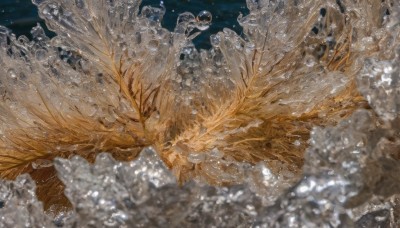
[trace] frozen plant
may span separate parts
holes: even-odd
[[[210,38],[213,49],[198,51],[190,41],[210,24],[211,16],[204,12],[196,17],[190,13],[180,14],[174,32],[162,28],[160,23],[166,8],[144,7],[139,11],[140,1],[128,0],[33,0],[49,28],[58,34],[50,40],[39,25],[32,29],[33,41],[23,36],[17,38],[6,27],[0,27],[0,91],[2,102],[0,106],[0,178],[12,179],[27,172],[36,183],[38,196],[48,210],[55,212],[74,208],[76,213],[66,223],[90,224],[91,219],[112,225],[129,223],[133,212],[120,197],[132,197],[132,187],[118,177],[118,163],[105,155],[99,155],[93,169],[83,158],[92,164],[100,152],[109,152],[116,160],[133,161],[144,148],[152,147],[181,184],[194,180],[216,186],[241,185],[251,189],[270,204],[280,190],[296,181],[301,180],[270,208],[251,206],[249,221],[261,226],[307,226],[311,224],[326,226],[352,225],[356,219],[346,210],[359,206],[374,196],[388,197],[397,193],[394,188],[382,189],[379,184],[388,181],[397,187],[398,179],[390,177],[395,172],[399,157],[397,147],[398,94],[399,6],[397,1],[369,0],[365,2],[350,0],[289,1],[247,0],[250,14],[237,18],[244,31],[242,37],[227,28]],[[92,203],[95,190],[106,204],[92,211],[81,202]],[[358,119],[369,115],[369,123],[352,124]],[[145,225],[152,216],[137,214]],[[375,179],[368,179],[371,170],[380,170]],[[369,109],[368,115],[352,112],[361,108]],[[132,181],[151,181],[138,175]],[[66,185],[67,200],[63,194],[64,186],[60,180]],[[375,166],[367,169],[366,160]],[[141,207],[157,208],[150,203]],[[256,172],[249,174],[257,163]],[[73,195],[82,190],[88,193]],[[161,194],[157,191],[146,196]],[[109,221],[110,214],[117,216]]]

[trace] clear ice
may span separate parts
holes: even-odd
[[[45,210],[35,194],[36,184],[28,174],[19,175],[14,181],[0,180],[0,227],[400,227],[400,40],[400,3],[396,1],[382,1],[322,0],[318,1],[246,0],[250,14],[237,18],[245,33],[242,37],[227,28],[209,38],[213,49],[198,51],[190,41],[210,25],[212,17],[207,10],[198,14],[184,13],[179,16],[176,27],[172,32],[161,27],[161,21],[166,9],[146,6],[139,10],[140,1],[130,0],[113,1],[99,0],[33,0],[50,29],[57,32],[56,38],[48,39],[40,25],[32,29],[32,41],[25,36],[15,37],[9,29],[0,26],[0,92],[3,101],[0,106],[2,146],[13,143],[13,134],[22,134],[17,129],[28,129],[38,133],[25,136],[33,154],[25,153],[34,158],[38,146],[47,153],[72,151],[71,156],[52,160],[38,159],[25,169],[41,170],[54,167],[65,188],[65,194],[73,208],[62,211]],[[230,96],[229,92],[242,79],[247,59],[260,62],[258,69],[245,69],[259,73],[281,72],[264,83],[276,85],[279,99],[269,104],[259,100],[260,110],[271,108],[278,114],[291,109],[293,116],[300,116],[316,107],[322,100],[330,98],[351,86],[355,86],[369,105],[335,124],[313,128],[308,142],[300,139],[292,142],[294,147],[307,145],[300,175],[288,163],[276,160],[253,163],[239,162],[217,147],[230,135],[240,134],[261,126],[262,120],[252,119],[237,128],[230,128],[228,122],[224,133],[212,135],[215,141],[210,141],[210,150],[201,153],[186,151],[171,154],[171,161],[185,154],[188,167],[201,167],[204,175],[193,175],[193,179],[182,184],[176,178],[181,170],[170,169],[152,146],[132,136],[140,127],[140,119],[130,99],[121,99],[118,94],[132,91],[122,86],[123,82],[155,89],[162,94],[173,93],[173,106],[165,108],[155,105],[162,113],[152,113],[153,106],[140,107],[149,127],[170,123],[163,116],[176,110],[185,110],[183,123],[173,123],[178,127],[167,138],[179,133],[206,108],[200,101],[220,100]],[[334,59],[329,72],[322,69],[321,60],[326,55],[336,57],[334,52],[324,51],[341,40],[334,35],[350,20],[353,24],[348,32],[352,41],[350,50],[356,54],[350,66],[343,63],[348,59]],[[68,128],[70,135],[65,136],[49,126],[66,125],[78,110],[82,121],[101,121],[103,128],[89,129],[90,134],[75,135],[85,122]],[[78,140],[96,142],[103,137],[119,148],[107,147],[107,143],[90,147],[85,144],[70,145],[62,140],[68,136]],[[302,45],[304,53],[296,53],[287,60],[283,56]],[[287,61],[287,70],[272,69],[279,61]],[[105,74],[120,75],[118,87]],[[122,163],[114,158],[126,158],[137,154],[137,159]],[[119,141],[103,132],[116,132],[124,141]],[[143,97],[155,96],[152,89],[144,92]],[[319,47],[306,45],[317,41],[326,44]],[[95,157],[96,148],[108,148]],[[54,117],[51,109],[64,114],[60,117]],[[355,85],[351,84],[348,75],[355,75]],[[253,54],[262,47],[267,54]],[[12,163],[16,159],[4,157],[4,162]],[[43,136],[42,132],[53,132],[53,137]],[[127,71],[136,77],[122,77]],[[329,29],[322,20],[331,20]],[[303,75],[287,83],[288,78]],[[144,146],[132,149],[131,144]],[[200,126],[197,133],[205,134]]]

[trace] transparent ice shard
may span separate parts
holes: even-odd
[[[44,214],[43,211],[43,206],[41,202],[37,200],[35,193],[36,186],[33,180],[27,175],[21,175],[14,181],[6,181],[0,180],[0,227],[54,227],[51,217]]]
[[[187,226],[202,227],[211,225],[229,227],[235,227],[240,224],[245,227],[250,225],[258,210],[263,204],[255,194],[244,184],[231,187],[222,187],[218,188],[198,183],[191,182],[181,186],[177,185],[175,178],[172,174],[164,165],[153,149],[149,148],[142,152],[138,159],[129,163],[117,162],[107,154],[99,154],[94,165],[89,165],[83,158],[75,157],[70,160],[57,159],[55,165],[63,182],[67,186],[66,194],[74,206],[75,216],[68,219],[78,226],[92,225],[97,226],[154,226],[158,227],[167,224],[171,227],[178,227]]]
[[[312,134],[311,145],[307,152],[303,179],[277,200],[274,206],[267,208],[256,223],[255,227],[341,227],[356,226],[352,218],[353,214],[348,208],[354,208],[371,199],[373,195],[385,198],[399,194],[400,179],[391,177],[390,173],[398,173],[399,162],[388,155],[377,154],[380,149],[375,140],[385,141],[384,129],[377,128],[371,118],[371,114],[366,111],[358,111],[350,119],[340,123],[337,127],[324,129],[315,129]],[[372,211],[370,215],[366,215],[358,224],[367,224],[372,225],[374,220],[366,218],[376,213]],[[386,222],[394,227],[393,221],[387,216]]]

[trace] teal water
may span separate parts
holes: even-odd
[[[187,11],[197,15],[197,13],[203,10],[207,10],[211,12],[213,16],[213,22],[210,28],[194,40],[197,47],[202,48],[210,48],[209,39],[210,35],[216,33],[226,27],[234,30],[240,34],[241,29],[237,22],[237,18],[240,13],[246,14],[248,12],[246,7],[245,0],[164,0],[164,4],[167,10],[166,14],[163,21],[163,26],[171,30],[175,27],[177,16],[181,13]],[[25,35],[29,36],[30,29],[38,23],[44,26],[44,23],[38,16],[36,7],[32,4],[30,0],[0,0],[0,24],[13,30],[14,33],[18,35]],[[143,0],[143,5],[150,5],[155,6],[159,5],[160,0]],[[55,35],[50,32],[47,33],[51,36]]]

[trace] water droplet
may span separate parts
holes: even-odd
[[[196,18],[197,24],[197,26],[196,26],[199,30],[203,31],[209,28],[210,25],[212,20],[212,15],[209,11],[203,10],[198,14]]]
[[[17,75],[14,69],[12,68],[10,68],[7,73],[9,77],[13,79],[17,78]]]
[[[38,49],[37,51],[36,49],[35,55],[36,59],[40,61],[45,60],[46,58],[46,52],[47,54],[46,50],[42,49]]]

